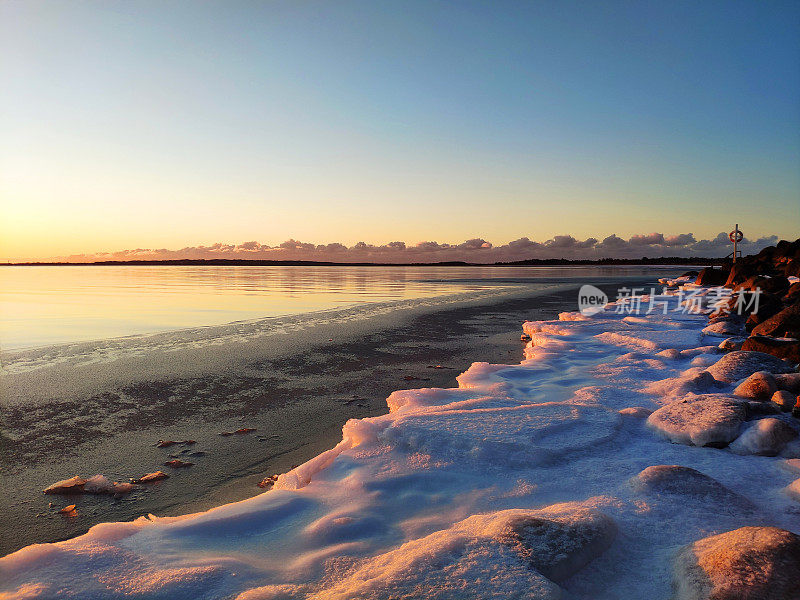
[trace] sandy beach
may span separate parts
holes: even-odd
[[[521,357],[520,326],[524,320],[548,319],[565,310],[575,309],[578,282],[560,284],[554,292],[496,294],[461,302],[397,308],[388,315],[326,322],[282,337],[280,344],[234,341],[224,346],[212,345],[165,354],[133,355],[124,360],[65,365],[4,378],[5,394],[16,401],[3,407],[2,471],[0,485],[16,493],[0,517],[0,555],[32,543],[66,539],[83,533],[96,523],[129,520],[148,513],[164,516],[183,514],[254,496],[264,491],[255,486],[265,475],[282,473],[329,448],[341,438],[341,427],[347,420],[386,413],[386,398],[393,390],[453,386],[456,376],[476,361],[515,362]],[[100,472],[112,480],[123,481],[162,468],[172,477],[118,499],[85,495],[78,500],[79,516],[71,519],[54,513],[41,491],[48,484],[75,475],[90,476]],[[173,457],[195,464],[190,468],[170,470],[162,464]],[[196,440],[192,446],[155,447],[159,440]],[[656,279],[620,279],[627,285],[652,285]],[[252,433],[220,437],[220,433],[254,427]],[[612,298],[620,284],[610,281],[602,286]],[[42,403],[41,399],[55,389],[61,395]]]

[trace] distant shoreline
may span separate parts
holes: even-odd
[[[294,260],[226,259],[186,259],[111,261],[79,262],[34,262],[0,263],[0,266],[10,267],[17,266],[349,266],[372,267],[436,267],[459,266],[482,267],[527,266],[584,266],[588,265],[609,266],[678,265],[694,266],[703,265],[721,265],[728,261],[723,258],[686,257],[665,257],[653,258],[644,257],[637,259],[624,259],[606,258],[593,260],[585,259],[572,260],[566,259],[531,259],[511,262],[477,263],[458,261],[450,261],[427,263],[388,263],[366,262],[338,262]]]

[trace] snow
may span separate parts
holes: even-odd
[[[767,456],[776,456],[783,450],[786,444],[798,436],[797,431],[787,423],[776,418],[765,418],[757,421],[750,426],[730,446],[731,451],[740,454],[755,454]]]
[[[800,565],[800,537],[790,532],[772,527],[743,527],[732,531],[704,538],[680,550],[676,557],[675,600],[699,600],[704,599],[727,600],[787,600],[800,597],[800,579],[796,576]]]
[[[344,598],[506,598],[609,600],[620,598],[671,598],[675,549],[712,535],[751,525],[770,525],[797,532],[796,478],[785,458],[799,458],[797,439],[786,444],[779,457],[755,455],[775,429],[798,428],[792,416],[778,415],[779,425],[771,424],[733,392],[738,383],[756,371],[789,372],[787,364],[757,353],[723,352],[702,331],[709,324],[705,315],[679,311],[679,297],[668,293],[652,297],[668,308],[667,314],[632,314],[624,304],[612,303],[597,314],[563,313],[556,321],[526,322],[522,328],[531,338],[518,365],[475,364],[458,378],[458,389],[398,390],[387,399],[389,414],[347,422],[340,444],[279,477],[272,489],[253,498],[191,515],[165,518],[149,515],[128,523],[97,524],[86,535],[54,544],[32,545],[0,560],[0,597],[213,599]],[[107,490],[115,489],[105,478],[91,478],[82,485]],[[794,385],[794,378],[776,379],[779,385]]]
[[[746,415],[746,409],[743,403],[720,395],[696,396],[689,395],[685,398],[662,407],[648,417],[647,424],[665,437],[674,442],[699,446],[715,445],[723,446],[736,439]]]

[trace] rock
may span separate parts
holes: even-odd
[[[730,351],[741,350],[745,337],[729,337],[721,342],[718,346],[719,349],[725,351]]]
[[[745,510],[751,510],[755,507],[748,499],[732,491],[713,478],[692,468],[676,465],[656,465],[648,467],[642,471],[630,481],[632,487],[637,493],[664,494],[685,497],[688,502],[692,498],[715,505],[732,506]]]
[[[75,504],[71,504],[62,508],[58,511],[61,515],[62,514],[69,516],[73,516],[77,515],[76,506]]]
[[[774,403],[758,400],[750,400],[746,402],[747,410],[747,419],[751,419],[766,416],[781,415],[781,411]]]
[[[791,332],[800,331],[800,303],[796,303],[782,310],[754,328],[751,333],[754,335],[763,335],[775,337],[785,337]]]
[[[716,380],[730,383],[738,381],[747,377],[758,371],[766,371],[772,373],[789,373],[794,370],[790,364],[772,355],[760,352],[750,351],[734,351],[723,356],[718,362],[706,369]]]
[[[781,453],[781,456],[788,459],[800,459],[800,438],[796,438],[795,440],[788,442]]]
[[[703,335],[719,337],[741,336],[745,334],[745,328],[741,323],[733,320],[719,320],[704,328],[702,331]]]
[[[525,517],[511,522],[506,533],[501,538],[503,542],[509,545],[537,571],[552,581],[562,582],[580,570],[610,547],[617,534],[617,527],[611,518],[596,510],[584,509],[569,514],[546,517]]]
[[[795,405],[792,410],[792,416],[796,418],[800,419],[800,398],[799,396]]]
[[[137,484],[154,482],[160,480],[165,479],[169,477],[169,475],[159,470],[155,472],[147,474],[137,479],[132,479],[131,483]]]
[[[195,464],[191,462],[186,462],[179,459],[174,459],[168,461],[163,464],[166,466],[177,468],[184,468],[189,467]]]
[[[51,485],[42,491],[46,494],[70,494],[83,493],[85,483],[86,485],[87,480],[76,475],[72,478],[60,481]]]
[[[260,481],[257,485],[260,488],[271,488],[277,480],[279,476],[276,474],[266,477]]]
[[[792,473],[799,474],[800,476],[800,459],[796,458],[792,458],[794,459],[790,459],[783,461],[781,465],[784,469]]]
[[[794,501],[800,502],[800,479],[797,479],[784,489],[785,493],[791,497]]]
[[[791,284],[786,293],[782,298],[782,301],[787,304],[794,304],[800,301],[800,282],[796,282]]]
[[[520,335],[520,340],[524,342],[528,342],[532,340],[531,336],[525,333],[524,333]]]
[[[645,418],[649,416],[653,411],[649,409],[642,407],[627,407],[619,410],[619,414],[622,415],[637,418]]]
[[[782,276],[765,277],[761,275],[755,275],[748,278],[734,287],[734,291],[758,291],[763,295],[783,295],[789,289],[789,282],[787,278]]]
[[[697,285],[710,286],[720,286],[726,283],[729,277],[729,272],[721,268],[719,270],[712,267],[707,267],[700,271],[695,282]]]
[[[256,431],[256,428],[241,428],[233,432],[236,434],[245,434],[250,433]]]
[[[169,447],[178,443],[178,442],[170,440],[159,440],[157,444],[156,443],[156,447],[160,448],[164,448]]]
[[[776,384],[780,390],[785,390],[795,394],[800,394],[800,373],[789,373],[785,374],[780,374],[774,375],[774,377]]]
[[[648,425],[673,442],[699,446],[723,447],[735,439],[746,416],[746,409],[742,403],[725,396],[709,395],[705,396],[694,396],[663,406],[651,414],[647,421]]]
[[[779,407],[782,412],[790,412],[796,403],[797,397],[789,391],[783,390],[778,390],[771,396],[771,401]]]
[[[728,446],[733,453],[745,455],[750,454],[765,456],[775,456],[779,454],[787,443],[798,436],[797,432],[785,422],[775,418],[766,418],[756,421],[741,435]]]
[[[732,266],[724,284],[727,287],[734,287],[735,285],[744,281],[749,277],[757,274],[757,269],[752,265],[742,262],[738,262]]]
[[[759,371],[751,375],[734,389],[734,394],[740,397],[764,400],[770,399],[777,390],[777,386],[771,373],[764,371]]]
[[[784,273],[786,277],[793,276],[800,276],[800,259],[794,258],[787,263],[784,269]]]
[[[674,573],[675,600],[786,600],[800,598],[800,536],[785,530],[773,527],[743,527],[735,530],[701,539],[681,549],[675,558]]]
[[[760,335],[753,335],[745,340],[742,346],[743,350],[760,352],[769,354],[796,364],[800,363],[800,340],[794,339],[776,338]]]
[[[84,492],[92,494],[99,494],[120,495],[128,493],[134,490],[137,487],[130,483],[110,482],[105,476],[98,474],[88,479],[84,486]]]

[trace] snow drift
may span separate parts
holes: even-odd
[[[0,598],[165,598],[174,599],[381,598],[670,598],[675,549],[707,536],[753,525],[771,525],[798,532],[795,472],[786,465],[799,446],[774,442],[778,430],[787,441],[798,423],[783,413],[770,416],[781,423],[751,424],[758,416],[748,400],[732,394],[738,382],[752,373],[738,363],[717,368],[719,379],[705,371],[723,357],[717,331],[704,331],[706,316],[682,311],[681,296],[667,294],[647,299],[661,304],[652,314],[631,314],[623,303],[611,304],[592,317],[566,312],[556,321],[524,323],[523,329],[531,337],[520,365],[475,364],[458,378],[459,388],[407,390],[390,395],[388,415],[347,422],[339,445],[279,477],[273,489],[254,498],[192,515],[170,518],[142,517],[132,522],[100,524],[81,537],[54,544],[32,545],[0,559]],[[732,449],[723,447],[745,431],[746,438]],[[757,371],[765,366],[745,355]]]

